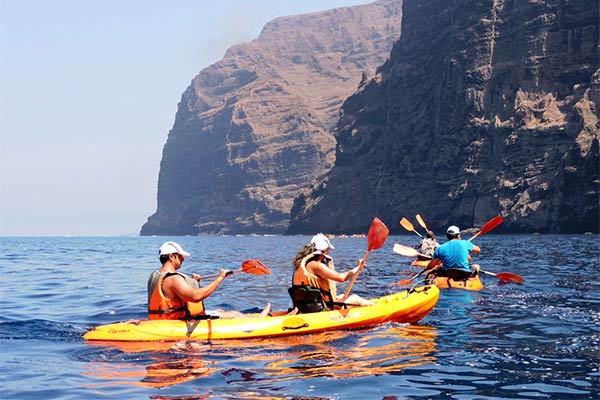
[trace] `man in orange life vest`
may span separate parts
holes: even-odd
[[[164,243],[159,250],[159,257],[163,268],[152,273],[148,281],[148,305],[149,319],[194,319],[195,316],[206,315],[203,300],[211,295],[230,273],[229,269],[221,269],[218,277],[208,285],[200,287],[198,283],[202,278],[198,275],[193,273],[191,277],[176,271],[181,268],[182,262],[190,256],[178,243],[170,241]],[[246,314],[236,311],[214,310],[210,314],[223,318],[248,318]],[[267,316],[270,310],[270,302],[261,313],[260,316]]]

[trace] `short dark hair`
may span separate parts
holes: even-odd
[[[161,265],[164,265],[169,259],[169,254],[162,254],[164,255],[160,255],[159,258]]]
[[[446,235],[448,240],[452,240],[457,238],[460,234],[461,233],[451,234],[447,233]]]

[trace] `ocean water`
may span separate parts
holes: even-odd
[[[162,241],[177,240],[193,255],[184,265],[182,272],[215,273],[221,268],[239,269],[244,258],[259,259],[273,271],[272,275],[237,274],[227,279],[206,302],[207,307],[257,311],[269,300],[275,309],[286,310],[291,304],[287,292],[291,277],[291,259],[309,237],[301,236],[185,237],[78,237],[0,238],[0,398],[5,399],[292,399],[596,399],[600,396],[599,291],[600,243],[598,235],[486,235],[475,239],[483,252],[475,258],[485,271],[517,273],[525,278],[524,285],[502,284],[492,276],[482,276],[486,287],[480,292],[444,289],[434,310],[417,325],[386,324],[367,329],[272,339],[103,346],[84,342],[81,337],[91,326],[146,317],[146,283],[149,273],[159,267],[157,252]],[[395,282],[419,271],[408,260],[392,252],[393,243],[416,244],[417,236],[391,236],[382,249],[371,251],[367,267],[354,283],[353,292],[365,297],[377,297],[399,290]],[[366,238],[334,238],[337,270],[349,269],[367,250]]]

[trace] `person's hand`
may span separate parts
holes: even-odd
[[[225,269],[221,269],[219,275],[219,277],[223,280],[228,276],[232,274],[232,271]]]
[[[193,273],[192,275],[192,279],[193,279],[199,282],[202,280],[201,276],[199,274]]]

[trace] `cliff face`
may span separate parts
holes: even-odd
[[[419,213],[438,231],[451,224],[467,227],[480,226],[499,213],[506,218],[501,229],[514,232],[599,232],[599,122],[600,91],[598,2],[585,0],[486,0],[480,1],[404,0],[402,37],[394,46],[389,61],[344,104],[337,128],[336,164],[328,176],[296,199],[288,232],[366,232],[374,214],[387,221],[392,231],[400,232],[399,218]]]
[[[288,224],[293,200],[299,193],[332,167],[335,159],[335,140],[332,132],[338,118],[340,105],[357,87],[361,80],[373,75],[377,67],[384,63],[400,33],[401,0],[382,0],[371,4],[297,16],[279,18],[267,24],[256,41],[231,47],[222,60],[200,72],[182,96],[174,124],[163,150],[158,186],[158,208],[142,228],[141,235],[170,234],[283,233]]]

